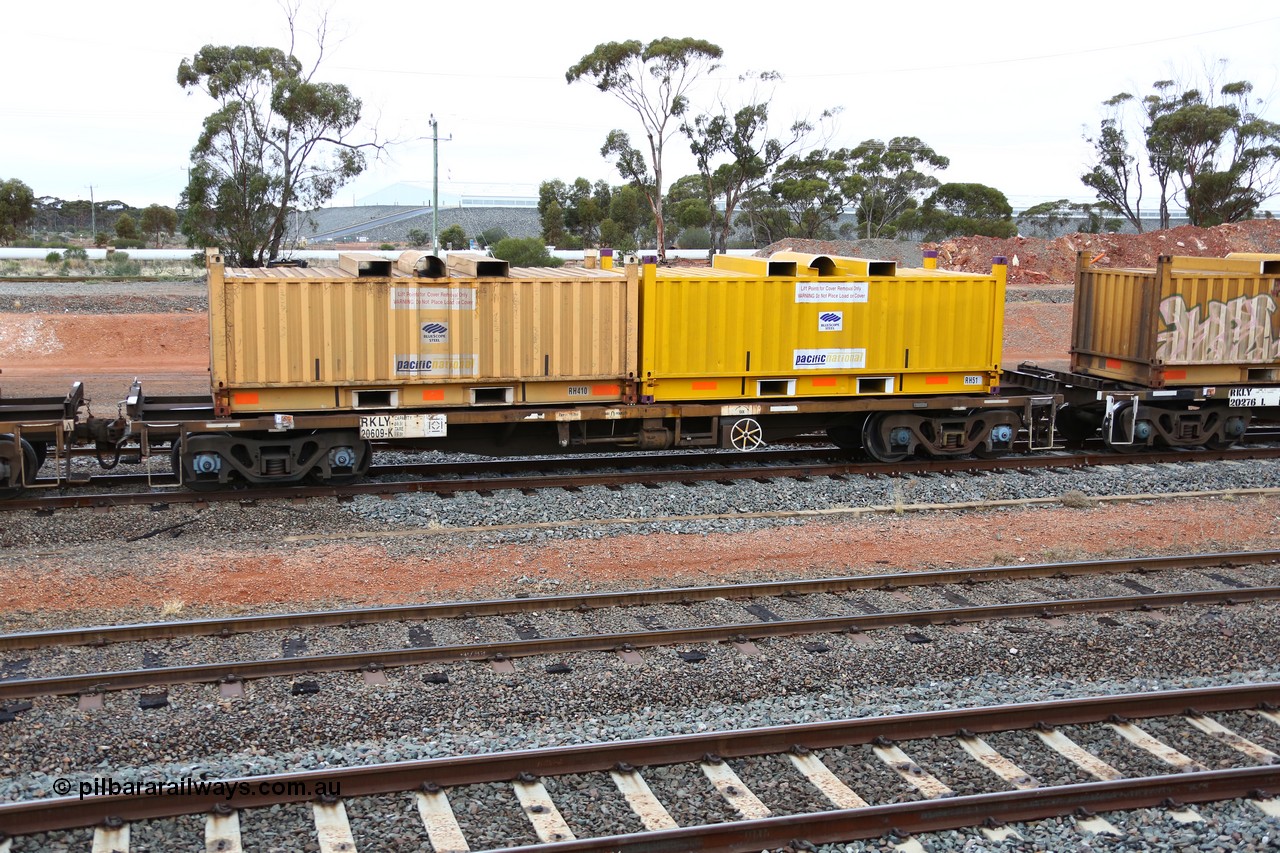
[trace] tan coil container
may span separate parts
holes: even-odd
[[[1162,256],[1154,269],[1109,269],[1090,266],[1082,253],[1078,261],[1071,352],[1072,371],[1152,388],[1240,383],[1280,383],[1280,314],[1275,303],[1280,290],[1280,255],[1230,255],[1226,258]]]
[[[210,306],[212,341],[212,379],[215,392],[225,392],[236,411],[409,407],[619,399],[627,376],[635,374],[637,282],[620,272],[515,269],[508,277],[420,277],[363,257],[337,268],[226,269],[210,263]]]

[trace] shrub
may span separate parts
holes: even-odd
[[[113,245],[118,249],[141,249],[146,247],[146,240],[130,238],[118,238]]]
[[[48,264],[53,265],[60,263],[63,259],[62,254],[57,251],[52,251],[47,254],[45,259]]]
[[[469,240],[464,230],[461,225],[455,223],[445,228],[439,232],[438,237],[441,246],[447,249],[465,249],[469,248]]]
[[[72,260],[87,261],[88,254],[85,248],[74,246],[66,249],[63,254],[67,260]]]
[[[108,234],[100,231],[95,234],[94,239],[94,246],[98,248],[106,247],[110,241]]]
[[[109,260],[109,275],[124,277],[129,277],[141,275],[141,263],[138,261],[131,261],[127,253],[121,252],[116,252]]]
[[[393,250],[397,247],[390,243],[381,243],[379,249],[383,251],[388,251]]]
[[[507,261],[514,266],[531,266],[558,267],[563,265],[564,261],[550,255],[545,245],[539,238],[512,238],[508,237],[497,242],[493,249],[494,257]]]
[[[677,247],[681,249],[709,249],[711,245],[711,236],[707,228],[697,227],[690,227],[681,231],[676,242]]]

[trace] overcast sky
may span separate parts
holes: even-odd
[[[1229,62],[1219,79],[1252,81],[1267,118],[1280,122],[1280,6],[1272,0],[1035,3],[1015,2],[673,2],[386,2],[381,0],[302,0],[298,57],[313,61],[315,20],[327,9],[331,37],[318,79],[346,83],[364,103],[364,115],[382,137],[402,141],[332,201],[345,206],[402,181],[426,186],[420,197],[400,199],[408,205],[428,201],[432,164],[428,115],[440,122],[441,193],[536,195],[538,183],[552,178],[622,181],[598,150],[612,127],[642,138],[636,118],[620,103],[586,83],[566,84],[565,71],[600,42],[677,35],[708,39],[724,48],[723,67],[691,93],[695,109],[744,95],[735,78],[745,70],[776,70],[786,78],[770,95],[772,122],[779,132],[797,116],[816,117],[825,107],[843,106],[830,145],[852,145],[866,139],[916,135],[952,161],[941,180],[990,184],[1005,192],[1016,208],[1055,198],[1092,199],[1079,180],[1091,153],[1081,134],[1097,129],[1103,100],[1123,90],[1146,94],[1156,79],[1200,80],[1223,59]],[[193,142],[214,102],[175,84],[177,64],[207,44],[287,45],[286,15],[273,0],[223,0],[205,6],[160,2],[6,3],[0,17],[7,34],[0,56],[0,179],[19,178],[41,197],[115,199],[137,206],[178,203]],[[694,170],[685,142],[677,138],[669,148],[668,181]],[[1280,198],[1263,206],[1280,210]]]

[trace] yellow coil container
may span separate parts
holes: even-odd
[[[1243,382],[1280,383],[1280,314],[1275,303],[1280,290],[1280,255],[1231,255],[1224,259],[1169,256],[1160,257],[1154,269],[1109,269],[1090,267],[1082,253],[1078,261],[1071,356],[1072,371],[1152,388],[1225,384]]]
[[[716,259],[717,268],[661,270],[646,264],[641,280],[641,393],[658,401],[900,394],[986,393],[998,382],[1002,342],[1006,267],[1000,264],[987,276],[927,270],[897,269],[893,263],[789,254],[768,259]],[[786,268],[790,275],[769,275]]]
[[[619,401],[627,377],[636,373],[638,276],[606,271],[512,270],[510,277],[423,278],[364,261],[358,268],[225,269],[221,263],[210,263],[211,374],[215,392],[222,392],[237,412],[566,402]]]

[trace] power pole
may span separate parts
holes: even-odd
[[[94,202],[94,197],[93,192],[94,188],[93,184],[88,186],[90,191],[91,199],[91,240],[96,238],[96,208]]]
[[[429,117],[429,123],[432,129],[433,153],[433,193],[432,216],[432,254],[439,256],[438,241],[438,147],[440,140],[438,129],[438,123],[435,119],[433,113]],[[444,141],[451,141],[452,134]]]

